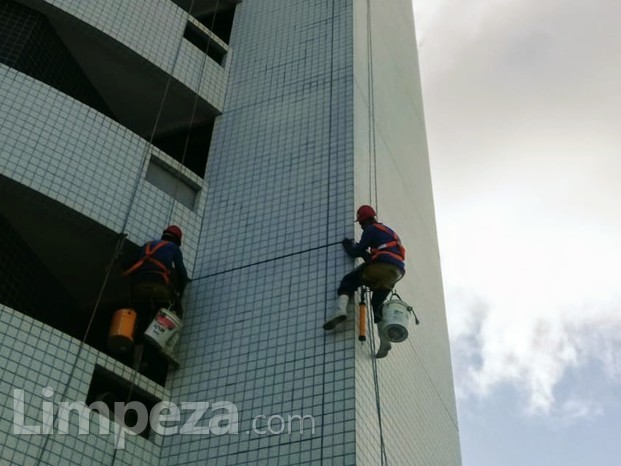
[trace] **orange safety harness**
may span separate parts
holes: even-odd
[[[397,234],[388,228],[381,224],[375,222],[374,226],[392,237],[393,241],[388,242],[381,245],[376,248],[371,248],[371,260],[374,261],[378,256],[383,255],[388,255],[398,260],[403,262],[405,259],[405,248],[403,247]],[[385,250],[387,249],[397,247],[399,252],[398,253]]]
[[[169,243],[168,241],[161,241],[153,247],[151,246],[156,242],[153,241],[146,244],[145,249],[145,256],[141,258],[127,270],[123,274],[123,276],[127,276],[142,267],[147,262],[149,262],[161,269],[152,271],[162,275],[166,284],[170,284],[170,273],[167,267],[158,260],[153,257],[155,252]]]

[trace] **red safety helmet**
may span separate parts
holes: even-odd
[[[363,205],[358,208],[356,222],[363,222],[363,221],[372,219],[376,217],[376,213],[374,209],[369,205]]]
[[[169,226],[163,231],[162,236],[166,235],[171,236],[177,239],[179,244],[181,244],[182,236],[182,231],[179,227],[175,225],[170,225],[172,226]]]

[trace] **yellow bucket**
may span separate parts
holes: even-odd
[[[108,347],[112,352],[119,353],[125,352],[131,349],[133,345],[134,339],[133,340],[137,316],[136,311],[130,308],[122,308],[124,309],[119,309],[114,313],[110,327],[108,338]]]

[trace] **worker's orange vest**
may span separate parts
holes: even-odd
[[[405,258],[405,248],[403,247],[397,234],[383,225],[375,222],[374,226],[393,237],[393,241],[388,242],[381,245],[376,248],[371,248],[371,260],[373,261],[381,255],[388,255],[400,261],[404,262]],[[395,246],[398,250],[398,252],[387,251],[388,248],[395,248]]]
[[[155,241],[153,241],[146,244],[145,249],[145,256],[141,258],[133,265],[127,270],[123,274],[124,277],[134,272],[144,265],[146,262],[150,262],[159,268],[161,270],[154,270],[154,272],[162,275],[166,284],[170,284],[170,273],[167,267],[159,261],[153,257],[154,253],[168,243],[168,241],[162,241],[153,247],[152,246]]]

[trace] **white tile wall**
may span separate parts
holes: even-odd
[[[326,2],[293,0],[244,2],[238,6],[231,46],[234,51],[226,109],[216,127],[213,149],[209,162],[207,202],[195,282],[192,289],[180,353],[186,363],[171,383],[171,393],[177,398],[235,402],[240,411],[240,434],[223,436],[174,437],[165,439],[166,464],[281,464],[347,465],[355,463],[355,382],[353,324],[334,335],[326,336],[321,326],[327,314],[331,313],[338,281],[352,264],[341,251],[340,239],[352,233],[353,140],[351,26],[351,5],[345,2],[326,8]],[[316,425],[315,433],[263,435],[252,432],[252,422],[258,415],[313,415]]]
[[[187,258],[186,265],[192,271],[200,225],[200,219],[205,197],[201,196],[193,212],[144,180],[147,142],[121,125],[51,87],[10,68],[0,65],[0,134],[0,169],[2,174],[66,205],[112,230],[121,231],[127,217],[129,222],[125,227],[129,239],[139,244],[159,234],[164,226],[172,220],[183,226],[185,236],[183,249]],[[135,196],[136,183],[140,183]],[[150,151],[160,151],[152,147]]]
[[[216,123],[204,192],[195,212],[176,205],[173,218],[185,231],[184,255],[195,273],[187,292],[185,323],[178,353],[183,363],[162,395],[176,401],[232,401],[240,411],[238,435],[180,435],[163,438],[162,447],[134,437],[125,451],[114,451],[111,441],[100,437],[50,438],[45,451],[48,464],[91,464],[330,465],[380,465],[377,414],[369,343],[358,344],[353,320],[327,335],[320,327],[332,310],[338,281],[354,264],[341,250],[340,239],[357,234],[352,221],[357,203],[375,202],[368,142],[366,1],[245,0],[237,8],[228,66],[230,73],[223,116]],[[422,322],[407,342],[395,346],[388,359],[378,362],[386,451],[391,465],[460,465],[459,444],[414,37],[408,0],[396,0],[389,9],[372,0],[373,12],[378,171],[377,205],[381,219],[399,231],[408,249],[408,274],[398,288],[400,295],[416,307]],[[0,65],[0,166],[3,173],[117,230],[129,208],[129,237],[139,243],[154,235],[169,218],[170,204],[165,194],[148,184],[142,184],[130,208],[130,185],[140,172],[144,141],[86,107],[21,74]],[[10,433],[12,388],[22,383],[33,396],[28,413],[36,418],[40,389],[51,381],[65,382],[77,342],[3,307],[0,322],[7,333],[0,343],[0,360],[6,368],[0,384],[2,462],[36,465],[43,436],[15,437]],[[160,0],[89,2],[54,0],[49,2],[101,30],[164,69],[170,69],[183,26],[182,14],[171,2]],[[272,435],[253,432],[253,420],[260,416],[314,416],[315,432]],[[88,349],[67,396],[84,396],[94,362],[106,364],[119,373],[132,372]],[[199,85],[199,55],[184,43],[174,75],[193,88]],[[209,62],[201,84],[214,102],[225,102],[226,77]]]
[[[81,347],[79,341],[7,307],[0,304],[0,326],[2,333],[0,340],[0,365],[3,369],[0,384],[0,443],[3,447],[0,451],[0,464],[32,466],[42,464],[58,465],[111,464],[114,456],[114,464],[153,465],[159,461],[162,439],[154,436],[153,441],[138,437],[127,437],[125,450],[114,449],[115,441],[114,433],[99,435],[97,416],[92,419],[90,434],[77,436],[78,415],[70,415],[69,435],[62,434],[55,430],[51,435],[34,435],[16,434],[14,430],[16,390],[24,390],[25,425],[38,426],[42,424],[42,402],[53,402],[57,407],[59,402],[85,401],[95,363],[129,380],[134,380],[137,387],[165,400],[170,398],[169,392],[135,373],[125,366],[85,345]],[[52,387],[53,397],[43,397],[45,387]]]
[[[189,15],[170,0],[116,0],[100,1],[64,0],[46,0],[47,4],[61,10],[106,34],[123,46],[127,47],[178,79],[184,84],[195,91],[217,109],[222,109],[227,81],[227,71],[208,57],[204,67],[208,72],[209,80],[200,84],[199,74],[204,62],[202,53],[182,37]]]
[[[388,358],[377,361],[383,432],[389,464],[431,466],[461,465],[458,427],[437,240],[421,91],[411,4],[408,0],[397,0],[388,9],[371,0],[372,69],[375,110],[370,112],[368,82],[370,63],[367,57],[368,50],[367,2],[354,2],[355,65],[356,85],[355,91],[356,205],[369,203],[375,205],[380,220],[397,230],[406,248],[406,275],[396,288],[400,296],[414,307],[421,321],[418,327],[410,323],[410,337],[404,343],[394,344]],[[370,343],[356,347],[356,383],[357,463],[364,465],[380,464],[380,436]],[[375,152],[369,138],[370,130],[369,121],[375,120]]]

